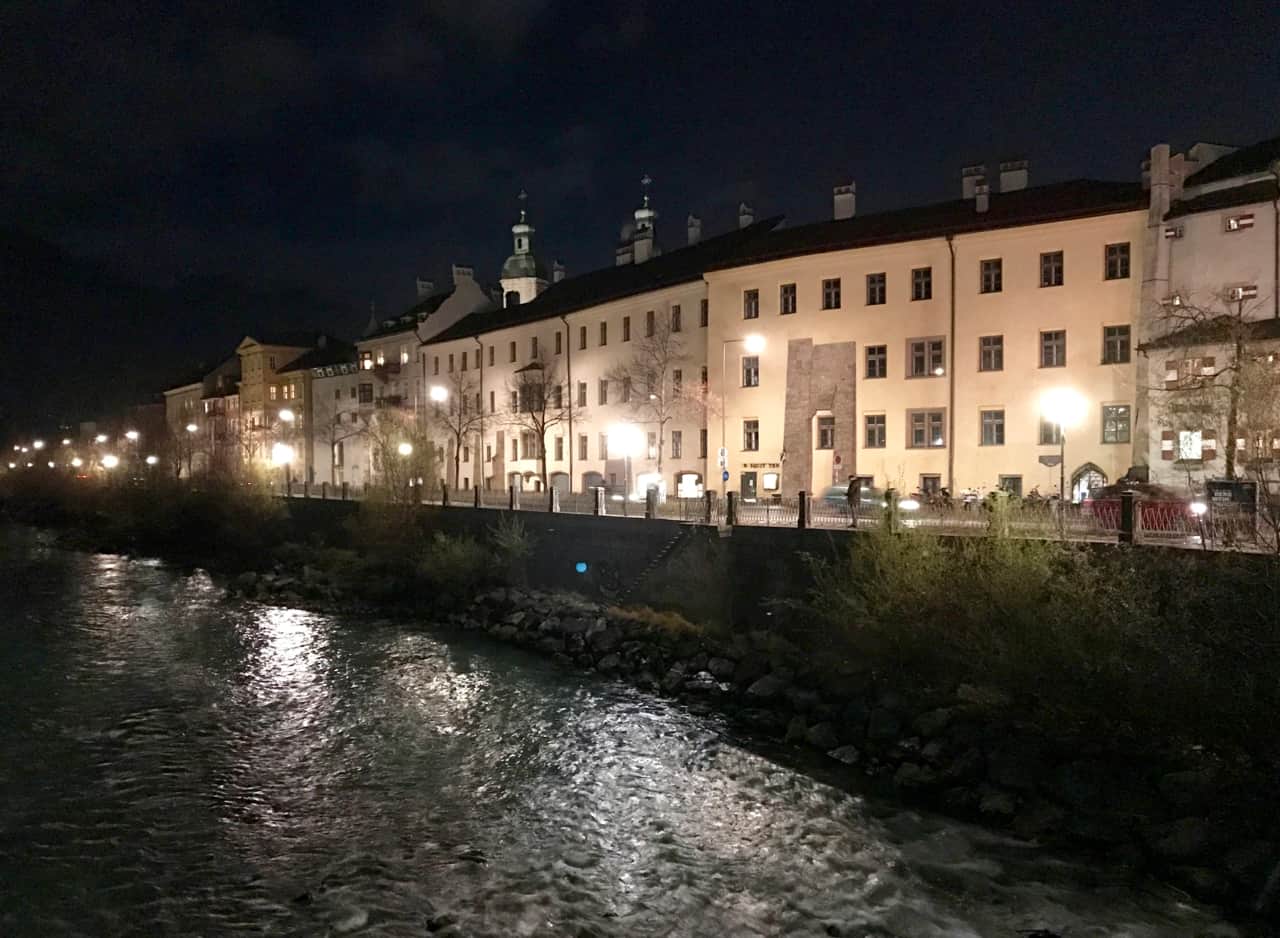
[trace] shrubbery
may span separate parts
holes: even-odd
[[[877,530],[854,540],[845,558],[835,563],[809,558],[815,581],[807,605],[812,633],[804,644],[835,642],[846,662],[891,674],[899,686],[975,684],[993,685],[1019,698],[1030,715],[1087,730],[1130,733],[1162,740],[1225,741],[1257,752],[1259,745],[1276,748],[1273,726],[1280,715],[1280,593],[1280,569],[1268,558],[1223,554],[1211,557],[1179,551],[1139,550],[998,537],[940,539],[915,532],[905,537]]]

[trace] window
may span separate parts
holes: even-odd
[[[276,385],[272,385],[268,387],[269,396],[269,400],[273,401],[277,400],[278,389]]]
[[[779,295],[780,314],[785,315],[794,314],[797,310],[797,304],[796,283],[790,283],[781,285]]]
[[[489,410],[492,415],[496,410],[496,405],[495,392],[492,390],[490,390],[489,395]]]
[[[673,369],[672,374],[672,395],[678,397],[682,391],[682,369]]]
[[[836,309],[840,308],[841,300],[841,283],[840,278],[833,278],[822,280],[823,309]]]
[[[678,430],[671,430],[671,458],[678,459],[682,458],[682,431]]]
[[[268,357],[268,366],[273,372],[276,367],[276,356],[272,355]]]
[[[700,308],[699,325],[704,328],[708,326],[709,316],[709,299],[702,299],[700,302]]]
[[[994,446],[1005,445],[1005,414],[1004,409],[999,410],[984,410],[980,412],[981,432],[980,446]]]
[[[468,355],[464,350],[460,356],[460,366],[462,371],[466,371],[468,367]]]
[[[475,395],[475,411],[477,414],[481,413],[482,408],[481,401],[481,394],[478,390]]]
[[[758,451],[759,447],[759,420],[743,420],[743,451]]]
[[[474,351],[474,367],[478,370],[481,366],[481,350],[478,346]]]
[[[517,412],[520,408],[520,404],[518,391],[512,390],[510,393],[510,410],[513,412]]]
[[[578,436],[578,458],[584,461],[588,459],[588,437],[585,433]]]
[[[555,334],[554,347],[554,354],[558,355],[563,353],[563,335],[558,329]]]
[[[608,438],[606,433],[600,433],[598,439],[598,457],[602,460],[608,460]]]
[[[608,381],[605,379],[600,379],[598,383],[598,404],[603,405],[608,405]]]
[[[517,348],[516,341],[513,340],[509,342],[509,362],[513,363],[517,361]]]
[[[1066,363],[1066,339],[1064,330],[1055,330],[1040,332],[1040,367],[1063,367]]]
[[[909,433],[908,448],[938,448],[945,447],[944,410],[930,410],[928,411],[908,411],[909,425]]]
[[[887,347],[883,345],[866,346],[865,353],[865,378],[887,378]]]
[[[864,447],[870,449],[886,447],[886,416],[882,414],[869,414],[864,417],[865,424]]]
[[[1022,476],[1018,475],[998,475],[998,487],[1012,497],[1020,498],[1022,495]]]
[[[341,388],[335,388],[335,392],[334,396],[336,400],[341,401]],[[209,410],[208,404],[211,402],[206,402],[206,414]]]
[[[485,449],[485,462],[493,462],[493,452],[491,444],[486,444]]]
[[[512,461],[519,461],[519,444],[517,439],[513,438],[511,441],[511,451],[512,449],[511,457]]]
[[[433,363],[433,375],[440,375],[440,359],[438,355],[434,356]]]
[[[535,336],[530,338],[530,355],[531,359],[538,359],[538,338]]]
[[[599,325],[599,346],[606,346],[608,341],[608,335],[607,322],[602,321]]]
[[[655,330],[655,310],[648,310],[646,314],[645,333],[646,337],[653,337]]]
[[[708,451],[708,431],[704,428],[699,430],[699,458],[706,459]]]
[[[1103,405],[1102,409],[1103,443],[1130,443],[1130,417],[1131,411],[1129,405]]]
[[[742,369],[742,387],[757,387],[759,384],[759,361],[758,356],[744,356],[741,361]]]
[[[928,300],[932,298],[932,271],[931,267],[912,269],[912,301]]]
[[[866,305],[883,305],[886,301],[886,274],[882,272],[868,274],[866,278]]]
[[[555,461],[564,461],[564,440],[562,436],[556,436],[554,442],[554,457]]]
[[[455,357],[453,353],[448,354],[448,367],[447,369],[449,373],[453,373],[455,366]]]
[[[1041,417],[1039,425],[1039,441],[1040,445],[1060,445],[1062,441],[1060,425]]]
[[[816,449],[829,450],[834,449],[835,443],[835,424],[834,417],[829,415],[817,417],[817,438]]]
[[[505,307],[510,308],[519,305],[520,301],[520,295],[518,291],[507,291],[505,295]]]
[[[360,404],[373,404],[373,385],[370,383],[361,383],[359,387],[358,399]]]
[[[621,384],[620,403],[629,403],[631,399],[632,382],[630,376],[623,378]]]
[[[1102,364],[1109,364],[1128,363],[1130,359],[1130,328],[1127,324],[1120,326],[1104,326]]]
[[[563,391],[561,385],[557,384],[552,387],[550,398],[551,408],[557,411],[563,409]]]
[[[579,332],[579,346],[580,350],[585,350],[587,347],[587,326],[581,326]]]
[[[1064,285],[1064,256],[1062,250],[1057,252],[1041,253],[1040,258],[1040,287],[1052,287]]]
[[[994,293],[1002,291],[1002,258],[984,260],[980,261],[980,293]]]
[[[998,335],[980,337],[980,354],[979,371],[1003,371],[1003,335]]]
[[[680,304],[673,304],[671,311],[671,333],[678,333],[682,331],[682,313]]]
[[[1201,460],[1203,456],[1203,440],[1201,431],[1183,431],[1178,432],[1178,460]]]
[[[940,338],[908,340],[908,377],[917,377],[941,376],[945,373],[944,354],[944,340]]]
[[[759,291],[755,289],[743,291],[743,319],[756,319],[759,315]]]
[[[657,433],[650,430],[647,434],[647,458],[654,459],[657,457]]]
[[[1127,279],[1130,275],[1130,245],[1127,241],[1122,243],[1108,244],[1105,249],[1105,276],[1106,280]]]
[[[631,336],[630,321],[630,316],[624,316],[622,322],[622,341],[626,342],[630,341]]]
[[[495,363],[495,348],[492,344],[488,348],[488,364],[491,368]]]
[[[700,389],[705,394],[708,389],[708,367],[704,365],[700,369]]]
[[[936,474],[921,474],[919,490],[922,494],[929,495],[935,495],[939,493],[941,486],[941,476]]]

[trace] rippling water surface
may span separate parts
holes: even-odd
[[[1070,937],[1233,934],[1169,892],[1131,889],[1117,878],[980,830],[843,793],[737,746],[715,720],[474,637],[448,637],[225,599],[208,578],[149,562],[60,551],[31,533],[0,530],[0,930],[4,935],[422,935],[430,923],[443,933],[477,936],[1007,936],[1046,927]]]

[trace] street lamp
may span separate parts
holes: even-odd
[[[63,438],[61,442],[63,446],[67,446],[71,444],[71,440],[68,438]]]
[[[185,428],[186,432],[190,434],[195,434],[198,430],[198,426],[194,423],[188,423]]]
[[[291,409],[287,408],[283,408],[279,412],[278,416],[281,421],[287,424],[292,424],[295,419],[295,415]]]
[[[149,466],[154,466],[158,464],[159,460],[156,455],[148,455],[145,459],[145,463]]]
[[[125,433],[125,438],[131,442],[136,443],[139,439],[139,432],[135,430],[130,430]]]
[[[721,448],[725,455],[724,463],[720,466],[721,470],[721,497],[725,497],[727,490],[727,350],[728,344],[742,343],[748,354],[757,355],[764,351],[766,343],[764,337],[758,334],[750,334],[742,338],[728,339],[722,340],[721,407]]]
[[[1059,483],[1059,506],[1060,534],[1065,536],[1065,509],[1067,497],[1065,487],[1065,451],[1066,429],[1077,425],[1083,418],[1087,404],[1083,397],[1071,388],[1059,388],[1046,391],[1041,398],[1041,414],[1045,420],[1057,426],[1060,446],[1059,461],[1060,476]]]
[[[95,437],[95,442],[99,444],[103,444],[107,442],[108,438],[106,434],[97,434]]]
[[[411,456],[414,450],[413,445],[407,441],[403,441],[398,444],[397,449],[398,454],[403,457]]]
[[[42,440],[38,439],[32,442],[32,448],[38,451],[44,449],[46,443]]]
[[[74,468],[79,468],[83,466],[83,461],[80,457],[76,456],[71,459],[70,464]]]
[[[438,404],[445,402],[449,396],[449,392],[446,387],[439,385],[432,385],[429,390],[429,396],[432,401]]]
[[[624,456],[624,494],[623,503],[625,516],[628,512],[628,504],[631,494],[631,459],[640,452],[645,442],[640,428],[632,424],[618,424],[610,428],[607,435],[610,451],[619,450]]]
[[[109,470],[116,468],[119,464],[119,458],[113,454],[105,454],[100,461],[104,469]]]

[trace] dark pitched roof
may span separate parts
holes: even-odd
[[[794,256],[1032,224],[1145,208],[1147,199],[1139,183],[1076,180],[991,195],[987,212],[977,213],[973,199],[962,199],[838,220],[831,220],[775,231],[742,252],[708,268],[719,269]]]
[[[1165,216],[1166,220],[1201,212],[1217,210],[1243,205],[1272,200],[1277,197],[1277,183],[1272,180],[1260,180],[1246,185],[1212,191],[1191,199],[1175,201]]]
[[[1224,315],[1193,324],[1142,344],[1139,350],[1146,350],[1219,344],[1230,340],[1235,333],[1238,322],[1235,317]],[[1280,340],[1280,318],[1269,317],[1248,321],[1242,325],[1247,326],[1246,338],[1251,341]]]
[[[275,331],[267,330],[253,332],[246,335],[246,339],[251,339],[261,345],[309,348],[316,346],[320,338],[325,335],[319,331],[293,330]]]
[[[362,335],[360,340],[375,338],[412,329],[437,310],[454,292],[454,287],[447,290],[429,295],[418,302],[399,317],[380,321],[377,328]]]
[[[1239,149],[1219,158],[1187,178],[1184,185],[1195,186],[1243,175],[1267,171],[1273,162],[1280,159],[1280,135]]]
[[[355,346],[341,340],[327,337],[323,347],[312,348],[279,370],[280,373],[302,370],[356,361],[357,353]]]
[[[428,340],[427,345],[472,336],[519,324],[549,319],[585,308],[662,288],[699,280],[705,270],[731,260],[770,232],[782,220],[779,215],[655,257],[641,264],[629,264],[604,268],[554,283],[529,303],[473,313]]]

